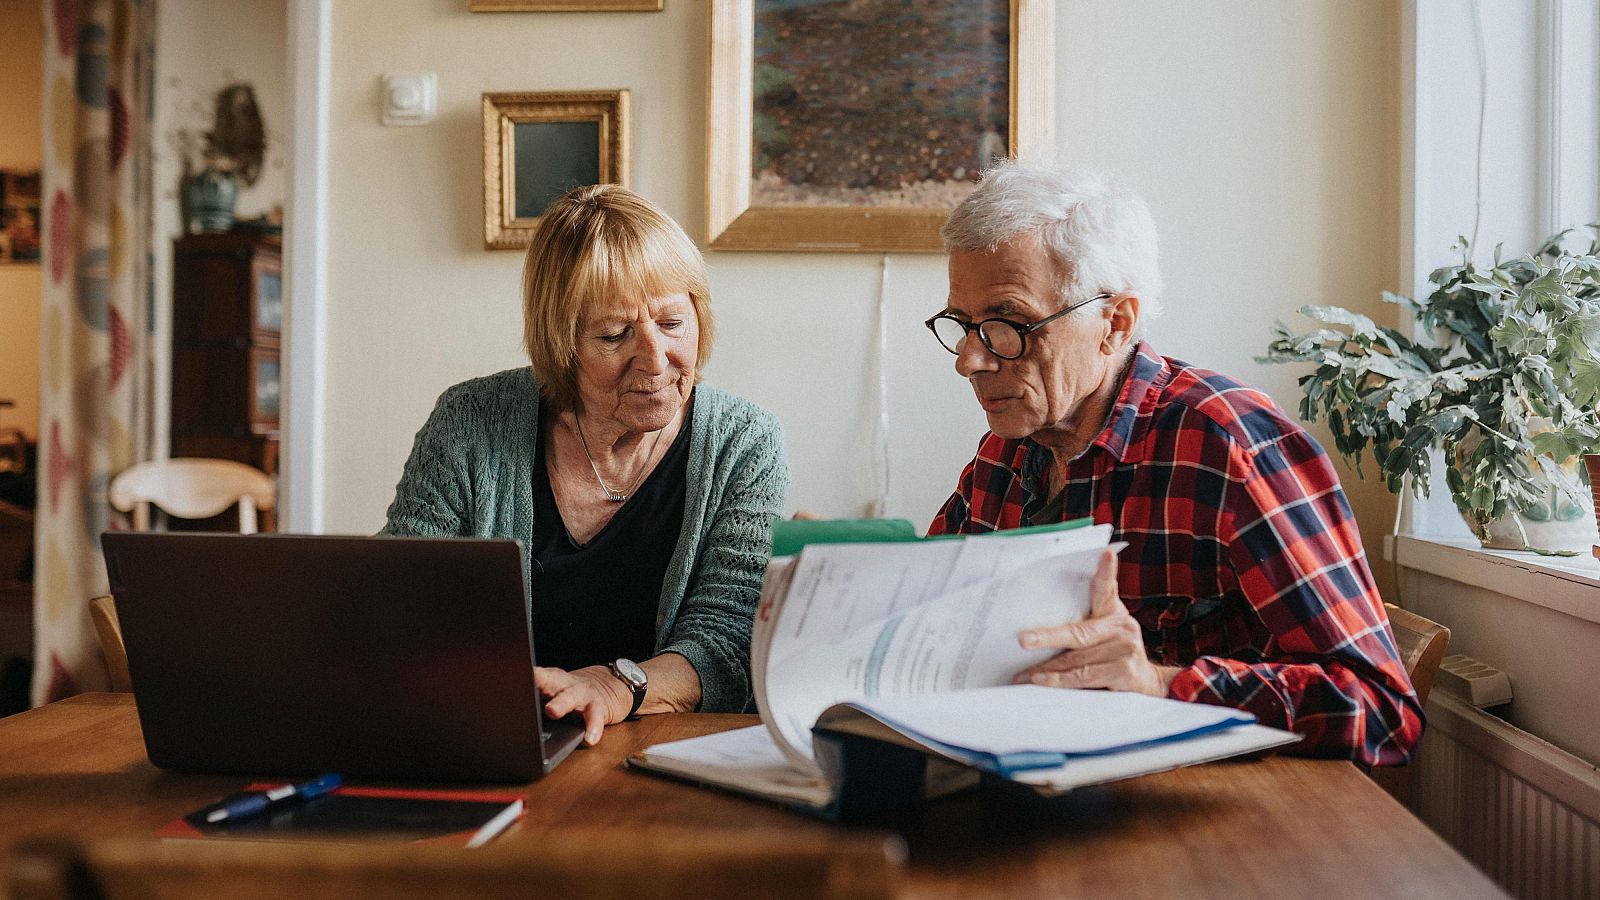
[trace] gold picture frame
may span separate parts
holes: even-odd
[[[663,10],[663,0],[469,0],[469,12],[594,12],[617,11],[657,12]]]
[[[707,245],[712,249],[838,252],[942,252],[938,231],[953,205],[869,205],[837,201],[768,203],[754,196],[757,177],[755,28],[756,0],[711,0],[710,33],[707,213]],[[1001,128],[972,124],[972,130],[984,130],[978,146],[997,149],[1009,155],[1028,155],[1048,150],[1052,146],[1055,0],[1009,0],[1006,143],[999,145]],[[968,0],[939,0],[951,19],[972,8]],[[946,194],[963,189],[947,174],[936,186]],[[764,92],[784,77],[763,69]],[[863,84],[872,74],[837,65]],[[985,151],[969,154],[976,160]]]
[[[580,91],[483,93],[482,102],[484,214],[484,249],[523,249],[528,246],[540,213],[548,202],[566,190],[581,184],[612,183],[628,187],[630,167],[629,130],[629,92],[625,89]]]

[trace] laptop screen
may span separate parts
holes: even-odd
[[[341,772],[350,777],[443,781],[526,782],[546,770],[520,544],[503,539],[132,533],[106,533],[103,544],[147,748],[152,763],[167,769],[253,775]]]

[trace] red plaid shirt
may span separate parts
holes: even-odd
[[[1424,718],[1398,652],[1349,507],[1329,460],[1319,444],[1265,395],[1222,376],[1157,354],[1141,342],[1104,431],[1069,466],[1060,520],[1088,517],[1113,525],[1116,539],[1129,543],[1118,559],[1120,596],[1142,627],[1150,660],[1183,668],[1171,683],[1170,697],[1235,707],[1255,714],[1262,723],[1305,735],[1298,751],[1377,765],[1406,762],[1420,740]],[[930,534],[979,533],[1019,527],[1044,498],[1037,495],[1048,451],[1028,439],[1007,440],[988,433],[931,527]]]

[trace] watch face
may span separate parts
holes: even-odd
[[[642,687],[648,683],[648,677],[642,668],[632,660],[626,659],[619,659],[614,662],[616,670],[623,680],[636,687]]]

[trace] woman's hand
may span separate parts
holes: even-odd
[[[580,712],[584,720],[584,743],[592,746],[600,741],[604,726],[622,721],[632,707],[632,693],[607,667],[591,666],[570,672],[559,668],[535,667],[536,687],[547,700],[543,711],[548,719],[558,720],[574,712]]]

